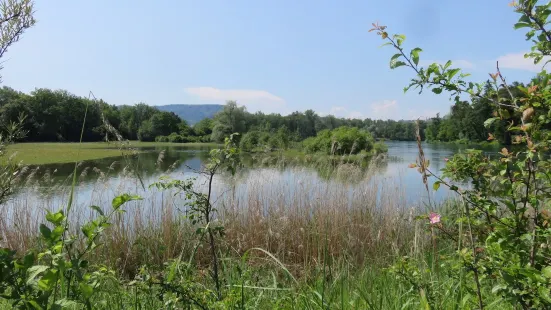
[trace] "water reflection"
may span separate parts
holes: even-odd
[[[291,158],[276,154],[267,155],[243,155],[242,160],[244,167],[233,181],[232,187],[246,191],[246,183],[252,179],[258,182],[277,179],[295,186],[303,178],[313,179],[320,184],[337,181],[353,184],[359,181],[365,181],[367,177],[394,186],[395,190],[407,197],[407,203],[414,203],[427,200],[427,193],[417,170],[407,168],[409,163],[415,162],[418,150],[416,142],[387,142],[389,150],[386,160],[379,160],[375,163],[360,162],[360,166],[353,164],[344,164],[338,159],[329,161],[314,157],[301,157]],[[177,145],[168,147],[154,147],[142,148],[140,153],[134,156],[102,159],[83,162],[77,167],[78,183],[77,198],[90,199],[100,191],[104,194],[108,193],[117,194],[116,190],[122,190],[122,183],[132,181],[132,186],[124,185],[124,189],[139,193],[142,181],[146,187],[157,180],[160,176],[166,174],[178,178],[198,176],[195,171],[200,170],[202,164],[208,157],[209,147],[188,147]],[[68,163],[30,167],[26,174],[28,179],[19,195],[48,197],[62,203],[66,194],[66,190],[71,184],[71,175],[75,164]],[[464,151],[468,147],[442,144],[423,144],[425,157],[430,160],[430,169],[436,173],[445,166],[445,158],[451,158],[455,153]],[[452,195],[444,189],[430,194],[436,201],[440,201]],[[219,187],[227,186],[227,178],[221,177],[216,180]],[[496,152],[496,149],[487,149],[488,152]],[[233,193],[239,195],[246,193]]]

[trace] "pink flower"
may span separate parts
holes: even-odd
[[[436,224],[440,222],[441,218],[441,216],[437,213],[432,212],[429,214],[429,218],[430,224]]]
[[[444,158],[444,159],[447,163],[449,160],[448,158]]]

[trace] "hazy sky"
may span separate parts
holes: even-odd
[[[379,48],[381,39],[368,31],[375,20],[389,27],[390,32],[407,34],[407,48],[423,47],[422,61],[453,61],[473,74],[472,78],[477,81],[487,78],[498,58],[509,81],[529,79],[534,73],[534,66],[521,55],[531,47],[524,39],[524,32],[512,30],[518,17],[504,0],[387,0],[330,1],[278,0],[171,1],[89,0],[36,0],[36,24],[5,56],[2,84],[27,92],[42,87],[67,90],[75,94],[85,96],[90,92],[112,104],[133,104],[141,101],[151,105],[211,103],[221,103],[232,98],[253,111],[286,113],[311,109],[320,113],[348,117],[395,119],[431,116],[437,112],[446,113],[450,105],[447,96],[438,96],[428,93],[420,96],[414,91],[404,95],[402,90],[413,73],[405,68],[390,71],[388,61],[394,51],[389,48]]]

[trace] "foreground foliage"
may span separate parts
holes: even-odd
[[[404,218],[412,215],[400,215],[389,230],[379,230],[369,242],[385,244],[376,254],[384,257],[377,260],[358,250],[358,240],[343,232],[349,227],[371,228],[355,224],[354,210],[363,218],[375,215],[363,209],[352,209],[342,216],[343,223],[333,235],[321,229],[308,236],[315,238],[306,261],[294,269],[267,250],[255,247],[243,249],[228,247],[224,253],[221,245],[229,234],[241,244],[246,242],[241,234],[226,230],[218,219],[211,190],[215,175],[224,169],[233,174],[239,166],[234,136],[225,139],[225,147],[211,151],[209,162],[199,173],[208,181],[207,191],[197,191],[192,180],[162,180],[152,186],[183,196],[184,214],[195,230],[192,254],[187,259],[181,254],[159,266],[146,263],[137,270],[133,279],[128,279],[98,262],[90,264],[92,252],[101,247],[102,237],[124,209],[124,205],[141,198],[127,194],[113,198],[110,209],[92,206],[95,217],[78,229],[69,221],[72,205],[72,191],[66,209],[46,214],[46,223],[40,225],[40,243],[27,253],[16,253],[10,249],[0,249],[0,306],[27,309],[140,309],[263,309],[270,308],[295,309],[551,309],[551,168],[551,161],[548,156],[551,140],[551,75],[543,71],[526,86],[508,84],[499,68],[491,74],[490,87],[485,83],[477,84],[464,80],[468,77],[450,63],[419,67],[419,47],[405,53],[403,35],[389,35],[385,26],[374,24],[373,30],[398,51],[391,59],[391,68],[410,67],[416,74],[408,88],[430,89],[435,93],[450,92],[457,105],[463,104],[463,97],[483,98],[492,104],[493,117],[483,122],[492,140],[496,131],[506,130],[516,148],[503,148],[498,158],[489,158],[481,151],[471,150],[450,159],[440,175],[433,171],[424,156],[420,124],[416,132],[420,158],[409,167],[418,169],[428,192],[444,186],[457,193],[459,200],[444,209],[429,199],[426,204],[432,212],[418,216],[417,226]],[[528,56],[539,62],[546,56],[551,56],[551,33],[545,29],[551,12],[551,4],[541,4],[533,0],[523,0],[513,5],[521,16],[515,28],[529,28],[527,35],[535,44]],[[370,135],[355,128],[340,127],[329,131],[321,131],[305,143],[315,151],[343,154],[374,147]],[[212,135],[222,135],[243,129],[238,110],[224,116],[230,123],[215,125]],[[292,239],[303,237],[308,228],[329,226],[331,220],[337,220],[332,208],[328,212],[325,223],[317,223],[319,213],[311,212],[307,217],[312,226],[296,227]],[[254,147],[261,139],[252,134],[241,140],[243,147]],[[399,232],[403,227],[409,232],[411,245],[397,244],[403,239]],[[281,256],[292,256],[295,250],[277,249]],[[269,231],[267,245],[278,238]],[[207,262],[197,259],[199,250]],[[340,238],[344,242],[336,243],[329,238]],[[281,225],[289,219],[280,219],[275,225]],[[343,251],[338,247],[345,243],[349,246]],[[15,132],[20,132],[19,124],[14,123]],[[73,177],[73,190],[76,182],[76,168]],[[370,258],[359,263],[362,256]]]
[[[410,166],[418,168],[426,185],[429,178],[436,178],[433,187],[436,191],[442,184],[454,191],[461,197],[463,206],[456,211],[456,218],[442,219],[436,212],[429,216],[436,249],[437,236],[453,243],[457,251],[441,258],[431,270],[417,269],[415,260],[404,259],[393,268],[399,277],[411,283],[413,289],[418,290],[423,302],[437,308],[435,296],[441,292],[436,285],[422,280],[422,273],[438,273],[440,267],[459,280],[459,289],[469,292],[470,307],[485,308],[491,304],[485,292],[488,288],[513,306],[525,309],[551,309],[551,228],[549,220],[551,200],[551,162],[548,155],[551,139],[551,100],[551,75],[542,70],[527,86],[517,84],[512,86],[508,84],[498,65],[487,86],[465,81],[468,75],[453,67],[451,61],[443,65],[433,64],[425,68],[419,66],[420,48],[414,48],[408,53],[404,50],[403,43],[406,38],[402,35],[390,35],[385,26],[374,24],[373,30],[398,51],[390,61],[391,68],[408,67],[416,73],[406,91],[412,88],[422,90],[430,89],[435,93],[449,92],[455,101],[456,107],[462,104],[461,96],[467,94],[474,100],[483,99],[491,103],[493,116],[483,123],[488,128],[505,128],[516,148],[502,148],[499,158],[490,159],[480,151],[472,150],[464,154],[457,154],[449,161],[441,176],[430,170],[419,142],[419,160]],[[551,3],[542,4],[534,0],[523,0],[512,4],[520,17],[515,29],[528,28],[527,39],[535,42],[531,52],[525,55],[538,63],[551,54],[551,33],[545,29],[551,13]],[[453,182],[468,180],[472,187],[460,188]],[[489,140],[496,136],[490,131]]]

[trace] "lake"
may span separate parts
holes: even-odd
[[[336,186],[346,187],[350,194],[370,188],[380,200],[383,188],[389,194],[400,198],[400,204],[415,206],[427,204],[427,194],[418,170],[408,168],[408,164],[416,162],[418,148],[416,142],[400,142],[388,141],[388,158],[365,169],[350,165],[328,171],[327,165],[308,165],[289,159],[277,160],[267,159],[265,155],[244,156],[245,165],[234,178],[222,174],[215,179],[214,186],[217,197],[230,195],[243,198],[251,195],[251,189],[254,188],[255,194],[267,196],[282,193],[287,197],[293,197],[296,191],[308,186],[310,192]],[[118,157],[82,162],[78,168],[78,185],[75,192],[76,203],[84,205],[108,203],[112,197],[124,192],[147,196],[149,191],[148,186],[164,175],[176,178],[199,177],[197,183],[201,186],[204,182],[197,173],[208,156],[209,147],[186,147],[184,144],[166,147],[150,147],[141,149],[142,152],[132,157]],[[60,207],[67,203],[74,164],[54,164],[29,168],[25,185],[9,204],[36,204],[43,205],[45,200],[49,208]],[[434,173],[444,167],[446,158],[452,157],[456,153],[462,151],[468,147],[448,144],[431,144],[423,143],[425,157],[430,160],[430,168]],[[439,202],[454,195],[442,187],[438,192],[432,191],[431,182],[429,186],[432,201]],[[152,204],[160,198],[151,198]]]

